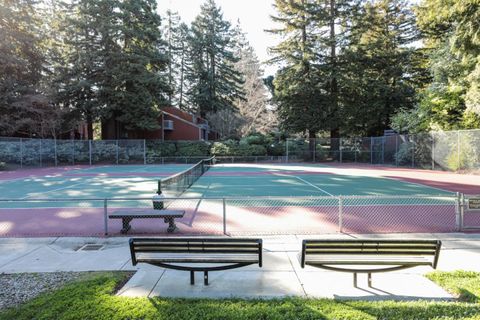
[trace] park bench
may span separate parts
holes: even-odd
[[[182,218],[186,212],[182,210],[163,210],[143,208],[129,208],[127,209],[120,209],[116,210],[109,214],[109,219],[122,219],[122,228],[121,233],[127,233],[131,228],[130,222],[134,219],[139,218],[153,218],[164,219],[165,223],[169,223],[169,225],[166,231],[170,233],[176,230],[176,226],[174,220],[176,218]]]
[[[349,272],[354,273],[353,282],[355,287],[357,287],[357,273],[368,273],[368,285],[370,288],[372,284],[371,273],[394,271],[419,266],[430,266],[435,269],[437,265],[442,241],[432,240],[356,240],[304,240],[302,244],[301,259],[301,267],[303,268],[308,265],[334,271]]]
[[[145,263],[161,267],[178,270],[190,271],[190,282],[192,286],[195,283],[194,272],[204,272],[204,284],[208,286],[208,271],[226,270],[256,264],[262,267],[262,239],[216,238],[132,238],[129,243],[130,247],[132,263],[134,266],[138,263]]]

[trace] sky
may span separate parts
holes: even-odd
[[[269,17],[275,13],[273,6],[273,0],[215,0],[217,4],[221,7],[225,19],[230,21],[234,26],[239,19],[241,28],[245,33],[250,44],[255,50],[258,57],[261,62],[266,62],[269,58],[266,48],[274,46],[278,43],[278,37],[264,32],[264,30],[273,28],[274,24]],[[200,11],[200,6],[205,0],[157,0],[159,11],[163,16],[168,9],[178,12],[184,22],[190,24]],[[265,76],[273,75],[277,67],[273,66],[264,65]]]

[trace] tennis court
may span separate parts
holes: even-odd
[[[169,208],[186,210],[185,217],[178,221],[179,234],[298,234],[342,232],[362,233],[395,232],[452,232],[458,228],[455,190],[379,176],[367,170],[363,171],[321,165],[287,164],[223,164],[219,163],[186,179],[180,174],[173,184],[164,183],[164,195],[177,198],[164,201]],[[102,235],[107,227],[109,234],[118,234],[121,222],[105,220],[106,213],[116,208],[152,207],[151,198],[157,190],[158,180],[162,179],[167,183],[169,177],[188,169],[193,165],[127,165],[123,166],[101,166],[51,169],[47,173],[15,178],[9,177],[0,181],[0,236],[21,236]],[[165,232],[163,222],[137,219],[132,222],[133,232],[140,234],[160,234]]]

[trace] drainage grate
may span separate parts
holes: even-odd
[[[98,244],[85,244],[76,251],[98,251],[103,249],[104,247],[104,245]]]

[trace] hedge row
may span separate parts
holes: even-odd
[[[92,163],[143,163],[144,159],[149,163],[157,163],[166,158],[186,157],[203,158],[211,155],[222,156],[284,156],[285,146],[284,142],[274,142],[272,138],[258,135],[247,137],[239,141],[235,140],[228,140],[221,142],[189,141],[179,141],[173,142],[153,140],[146,140],[144,145],[143,140],[131,141],[93,141],[90,148],[89,141],[42,140],[28,139],[12,141],[0,141],[0,162],[13,164],[34,165],[54,163],[56,159],[58,164],[78,164],[89,163],[91,158]]]

